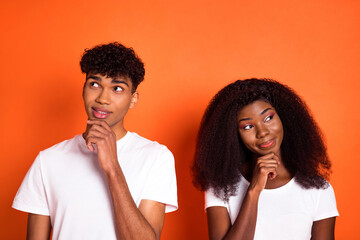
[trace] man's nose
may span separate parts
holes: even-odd
[[[99,94],[97,98],[96,97],[96,102],[97,102],[101,104],[108,104],[106,105],[110,104],[111,98],[110,94],[107,90],[103,89]]]

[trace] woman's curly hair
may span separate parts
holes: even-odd
[[[257,100],[266,101],[274,107],[282,122],[284,134],[281,150],[282,158],[285,166],[303,188],[324,188],[328,185],[327,180],[331,172],[331,163],[328,157],[321,131],[311,115],[304,101],[290,88],[270,79],[248,79],[240,80],[230,84],[218,92],[211,101],[204,114],[198,134],[193,166],[192,167],[194,178],[193,182],[196,187],[203,191],[213,188],[215,194],[226,200],[231,196],[235,194],[237,185],[240,180],[240,171],[242,164],[251,160],[251,153],[243,144],[238,133],[237,116],[240,109]]]
[[[85,49],[80,62],[81,71],[86,74],[92,73],[105,75],[112,78],[120,76],[124,76],[129,77],[132,82],[132,91],[134,92],[139,84],[143,81],[145,73],[144,65],[140,58],[137,56],[132,48],[128,48],[117,42],[106,44],[96,46],[90,49]]]

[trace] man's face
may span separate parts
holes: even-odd
[[[101,119],[106,121],[115,133],[119,130],[123,130],[123,119],[129,108],[133,108],[136,104],[138,99],[138,92],[132,93],[132,81],[127,77],[120,76],[113,78],[99,74],[94,74],[88,73],[83,90],[83,98],[86,112],[88,116],[88,119]]]

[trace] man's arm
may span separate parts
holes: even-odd
[[[28,215],[27,232],[27,240],[50,240],[51,226],[50,216],[41,215],[29,213]]]
[[[88,122],[91,126],[84,135],[88,148],[92,151],[94,151],[92,144],[96,144],[98,155],[98,161],[105,174],[112,198],[115,216],[115,221],[118,239],[159,239],[163,226],[165,214],[165,206],[164,204],[149,200],[142,200],[138,209],[133,199],[127,185],[126,180],[118,161],[116,146],[116,138],[115,134],[110,127],[105,121],[95,120],[89,120]]]
[[[152,227],[155,232],[157,240],[158,239],[159,239],[161,234],[164,223],[165,217],[165,204],[150,200],[145,199],[140,202],[139,209],[142,214],[148,222]]]
[[[160,239],[160,235],[163,227],[165,215],[165,205],[161,203],[150,200],[142,200],[138,209],[133,200],[120,167],[114,173],[106,173],[107,179],[111,194],[114,207],[116,225],[117,227],[117,233],[120,239]]]

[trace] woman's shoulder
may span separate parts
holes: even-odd
[[[311,195],[315,198],[318,198],[326,196],[330,197],[335,195],[334,190],[332,186],[325,178],[322,186],[315,186],[305,187],[298,181],[297,180],[295,176],[294,186],[295,190],[307,195]]]

